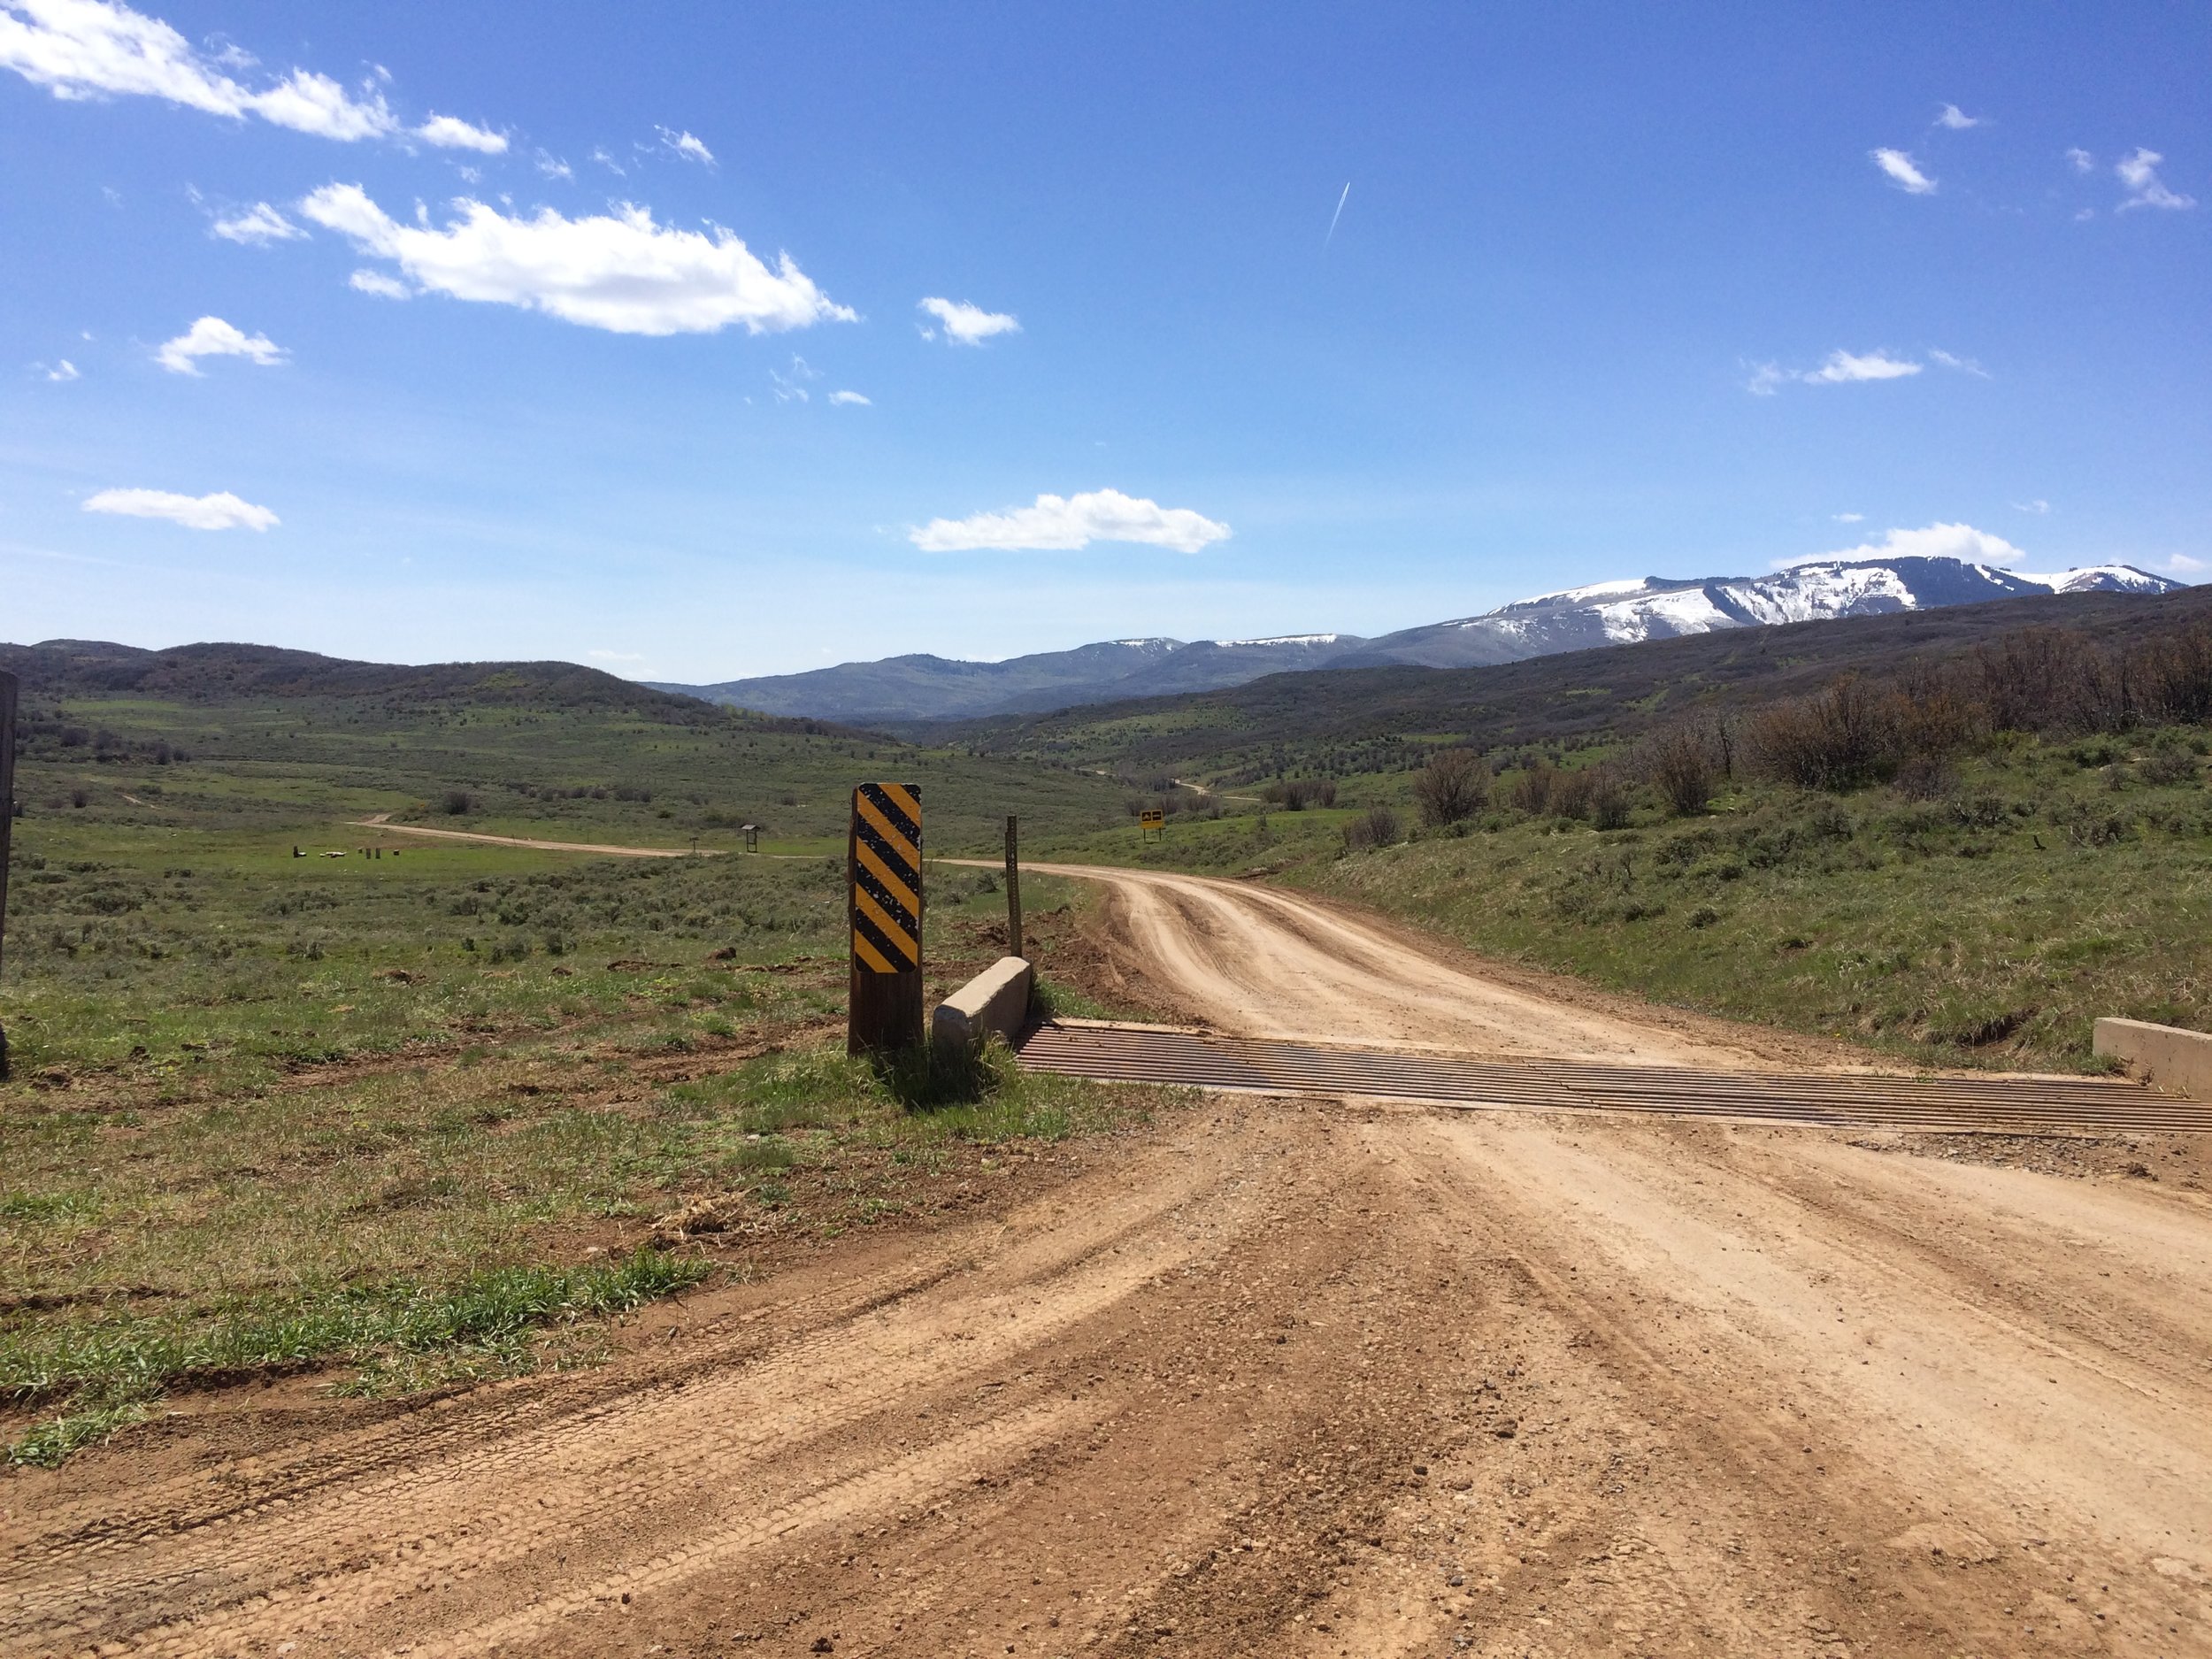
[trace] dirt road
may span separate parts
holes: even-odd
[[[580,843],[507,836],[389,823],[389,813],[377,813],[357,821],[357,827],[375,828],[382,832],[426,838],[538,849],[628,857],[668,858],[718,856],[712,849],[703,853],[683,849],[648,848],[611,844]]]
[[[1847,1057],[1832,1046],[1640,1004],[1551,976],[1473,963],[1385,922],[1265,886],[1161,872],[1032,863],[1033,871],[1091,880],[1107,888],[1107,912],[1100,931],[1117,970],[1136,990],[1184,1015],[1240,1035],[1329,1041],[1479,1055],[1525,1056],[1629,1064],[1754,1067],[1785,1062],[1834,1064]]]
[[[480,1389],[412,1410],[304,1406],[241,1440],[180,1423],[168,1437],[0,1483],[0,1653],[1162,1655],[2147,1655],[2212,1651],[2212,1231],[2195,1142],[1996,1141],[1214,1097],[1130,1137],[1071,1145],[956,1227],[838,1243],[783,1276],[699,1296],[608,1368]],[[1297,918],[1253,936],[1273,1016],[1297,1026],[1356,992],[1357,980],[1302,981],[1371,947]],[[1485,1025],[1503,1040],[1683,1045],[1716,1064],[1694,1028],[1616,1007]],[[1448,1029],[1441,987],[1382,981],[1332,1035]],[[1192,1001],[1225,995],[1195,942]]]

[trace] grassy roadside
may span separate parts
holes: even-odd
[[[1038,1148],[1141,1118],[1164,1095],[1023,1075],[1001,1059],[963,1076],[881,1075],[843,1056],[842,859],[611,860],[463,844],[411,846],[379,859],[294,857],[289,832],[148,824],[96,807],[19,824],[4,1009],[17,1067],[0,1092],[0,1435],[8,1462],[50,1463],[160,1409],[165,1395],[276,1371],[319,1371],[335,1391],[386,1394],[594,1359],[624,1311],[711,1278],[747,1277],[796,1243],[955,1210]],[[999,953],[1003,897],[987,871],[934,871],[927,947],[936,995]],[[1066,886],[1039,878],[1025,895],[1046,954],[1070,926]]]
[[[1390,846],[1349,852],[1341,832],[1372,801],[1401,810],[1402,780],[1345,780],[1336,810],[1171,819],[1166,839],[1141,844],[1133,829],[1066,840],[1051,856],[1231,875],[1256,874],[1362,904],[1494,956],[1577,974],[1609,987],[1701,1011],[1855,1040],[1921,1064],[2093,1071],[2091,1022],[2111,1014],[2212,1031],[2212,795],[2204,787],[2206,733],[2185,729],[2066,741],[2014,737],[1964,760],[1933,799],[1881,785],[1839,795],[1740,781],[1698,818],[1671,818],[1645,798],[1618,830],[1497,805],[1471,821]],[[1494,803],[1511,799],[1511,772],[1500,779]]]

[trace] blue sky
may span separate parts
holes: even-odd
[[[2191,577],[2212,562],[2211,12],[2200,7],[1039,6],[336,5],[0,0],[0,637],[259,641],[381,660],[562,657],[652,679],[708,680],[915,649],[991,657],[1106,637],[1387,631],[1609,577],[1736,573],[1861,546],[1979,552],[2038,571],[2117,560]]]

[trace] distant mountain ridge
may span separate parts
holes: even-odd
[[[307,651],[243,643],[208,642],[153,650],[106,641],[54,640],[27,645],[0,643],[0,668],[17,674],[26,694],[55,697],[133,695],[173,701],[223,703],[272,698],[346,698],[399,704],[438,703],[523,706],[628,713],[660,723],[700,725],[729,718],[699,701],[623,680],[596,669],[558,661],[461,663],[424,665],[385,664],[335,658]]]
[[[2103,565],[2037,576],[1948,557],[1901,557],[1884,560],[1806,562],[1765,576],[1673,580],[1653,577],[1603,583],[1518,601],[1489,612],[1369,638],[1333,633],[1189,642],[1165,638],[1112,641],[984,664],[915,655],[703,686],[653,682],[654,688],[776,714],[850,723],[972,718],[1183,692],[1223,689],[1278,672],[1406,664],[1446,668],[1494,665],[1567,651],[1748,626],[1890,613],[2039,595],[2105,592],[2160,595],[2184,585],[2130,565]]]

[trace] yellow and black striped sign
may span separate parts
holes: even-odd
[[[918,970],[921,964],[922,841],[920,791],[917,786],[889,783],[861,784],[854,792],[850,840],[852,953],[856,968],[865,972],[893,973]]]

